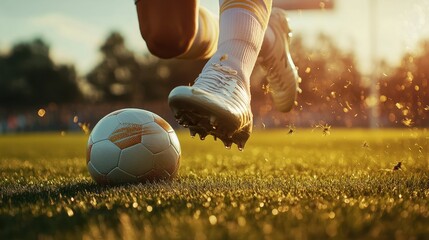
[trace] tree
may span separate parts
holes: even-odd
[[[87,81],[102,95],[102,101],[118,101],[140,103],[143,101],[165,100],[172,88],[178,85],[187,85],[192,82],[198,75],[202,68],[205,61],[180,60],[162,60],[149,54],[139,56],[134,53],[125,46],[125,41],[121,34],[117,32],[112,32],[100,48],[103,58],[99,64],[87,75]]]
[[[379,80],[380,90],[380,99],[381,103],[380,108],[382,120],[385,126],[428,126],[429,122],[429,71],[428,67],[429,61],[429,41],[427,40],[421,43],[419,52],[415,54],[407,53],[402,57],[401,64],[396,67],[383,66],[389,74]]]
[[[100,48],[103,58],[101,62],[87,75],[87,80],[100,94],[103,101],[130,101],[134,98],[141,99],[143,93],[140,86],[141,78],[140,74],[141,70],[140,64],[132,52],[126,48],[124,39],[120,33],[116,32],[112,32],[107,38]]]
[[[60,103],[69,102],[75,100],[81,95],[76,80],[76,73],[73,66],[63,65],[55,65],[49,55],[49,47],[42,39],[35,39],[32,41],[15,44],[10,53],[0,57],[0,106],[4,107],[15,106],[15,105],[28,106],[51,103],[51,102]]]
[[[343,53],[334,43],[331,38],[321,34],[318,39],[318,44],[316,49],[312,49],[300,57],[298,63],[300,67],[300,75],[302,78],[302,85],[303,92],[300,96],[300,102],[303,106],[307,106],[312,111],[320,111],[325,114],[333,116],[331,123],[344,123],[349,126],[360,124],[365,121],[358,116],[365,115],[365,107],[362,100],[364,100],[368,92],[362,81],[362,77],[356,68],[356,63],[353,53]]]
[[[343,51],[337,47],[331,38],[324,34],[320,34],[317,40],[317,46],[313,48],[308,47],[304,44],[301,36],[294,36],[291,47],[292,55],[302,81],[301,80],[300,86],[302,93],[298,94],[297,107],[286,117],[278,116],[272,111],[266,114],[285,119],[298,125],[306,126],[324,123],[332,125],[351,126],[366,126],[368,123],[364,101],[368,94],[368,88],[364,85],[361,75],[356,67],[356,61],[353,53]]]

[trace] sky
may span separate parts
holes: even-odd
[[[117,30],[125,36],[127,46],[132,50],[141,53],[147,51],[145,43],[140,36],[134,0],[90,0],[79,0],[69,1],[47,0],[28,1],[20,0],[0,0],[0,52],[7,52],[15,43],[30,40],[36,37],[41,37],[50,45],[52,58],[61,63],[74,63],[80,75],[84,75],[94,67],[100,59],[98,48],[112,30]],[[373,57],[386,59],[390,64],[396,64],[405,52],[417,50],[418,42],[423,38],[429,38],[429,0],[335,0],[335,8],[331,10],[318,10],[288,11],[291,28],[305,38],[307,43],[317,47],[316,36],[321,32],[331,35],[342,49],[354,51],[357,55],[359,67],[363,72],[370,72],[372,68]],[[201,5],[216,13],[218,12],[218,0],[201,0]],[[371,22],[371,7],[375,11]],[[374,56],[371,47],[375,49]]]

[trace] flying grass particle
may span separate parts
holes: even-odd
[[[292,123],[291,125],[287,125],[288,129],[289,127],[288,134],[292,135],[290,134],[293,134],[295,131],[295,127]]]
[[[413,124],[414,123],[412,119],[406,118],[402,120],[403,125],[408,126],[406,127],[411,127]]]
[[[394,171],[401,170],[402,170],[402,162],[398,162],[393,168]]]
[[[313,130],[317,128],[322,129],[322,132],[324,136],[330,135],[330,132],[331,126],[327,124],[321,125],[323,124],[319,124],[315,125],[315,126]]]

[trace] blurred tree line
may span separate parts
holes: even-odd
[[[184,84],[188,85],[196,78],[204,65],[206,61],[166,60],[161,60],[149,54],[143,55],[138,55],[126,48],[124,38],[117,32],[112,32],[100,48],[103,58],[86,77],[87,81],[93,90],[90,94],[89,98],[97,102],[113,102],[117,101],[126,102],[138,103],[142,101],[150,101],[165,100],[172,88],[179,85]]]
[[[390,66],[384,62],[380,62],[380,74],[376,80],[380,95],[379,99],[371,99],[369,88],[371,79],[361,74],[356,67],[356,60],[353,52],[345,52],[337,47],[332,39],[328,36],[321,34],[317,40],[317,45],[311,47],[304,45],[303,40],[300,36],[294,36],[292,43],[292,54],[302,80],[300,85],[302,92],[298,98],[296,107],[291,113],[285,114],[278,113],[271,107],[270,98],[266,91],[270,88],[264,85],[263,76],[256,71],[252,76],[252,106],[255,117],[255,124],[266,126],[282,127],[291,124],[308,127],[323,124],[349,127],[354,126],[365,127],[369,126],[369,105],[378,104],[381,127],[413,126],[429,126],[429,89],[428,85],[429,71],[429,41],[423,41],[419,49],[414,53],[405,54],[399,66]],[[54,63],[49,54],[49,46],[41,39],[18,43],[7,53],[0,54],[0,116],[9,109],[18,107],[25,108],[48,105],[54,103],[59,105],[80,104],[96,107],[101,104],[113,104],[117,106],[140,106],[144,103],[164,102],[164,104],[154,104],[164,109],[151,109],[155,111],[167,111],[166,99],[171,89],[176,86],[192,84],[204,65],[206,61],[174,60],[162,60],[148,54],[137,54],[127,48],[124,37],[119,32],[111,32],[99,49],[103,57],[91,71],[84,76],[78,76],[73,66]]]
[[[382,76],[379,80],[379,84],[378,89],[380,93],[380,119],[385,125],[401,123],[406,126],[429,126],[429,40],[425,40],[420,43],[419,49],[414,53],[407,53],[403,56],[399,66],[392,67],[384,63],[380,64],[383,72]]]
[[[8,54],[0,55],[0,107],[6,108],[9,107],[24,106],[44,104],[51,102],[62,103],[66,103],[80,99],[81,95],[76,81],[77,75],[73,66],[63,65],[56,65],[49,56],[49,47],[42,39],[35,39],[28,42],[19,43],[14,46]]]

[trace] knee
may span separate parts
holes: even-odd
[[[143,37],[147,45],[149,51],[154,55],[161,58],[173,58],[179,56],[183,54],[189,50],[192,44],[195,34],[192,32],[187,32],[180,29],[175,29],[175,31],[168,30],[164,30],[160,29],[162,31],[153,31],[149,33],[142,33],[142,37]]]
[[[146,42],[148,48],[151,53],[161,58],[171,58],[176,57],[186,52],[191,47],[197,31],[197,0],[183,0],[179,1],[175,0],[164,1],[144,0],[140,0],[136,4],[141,35]]]

